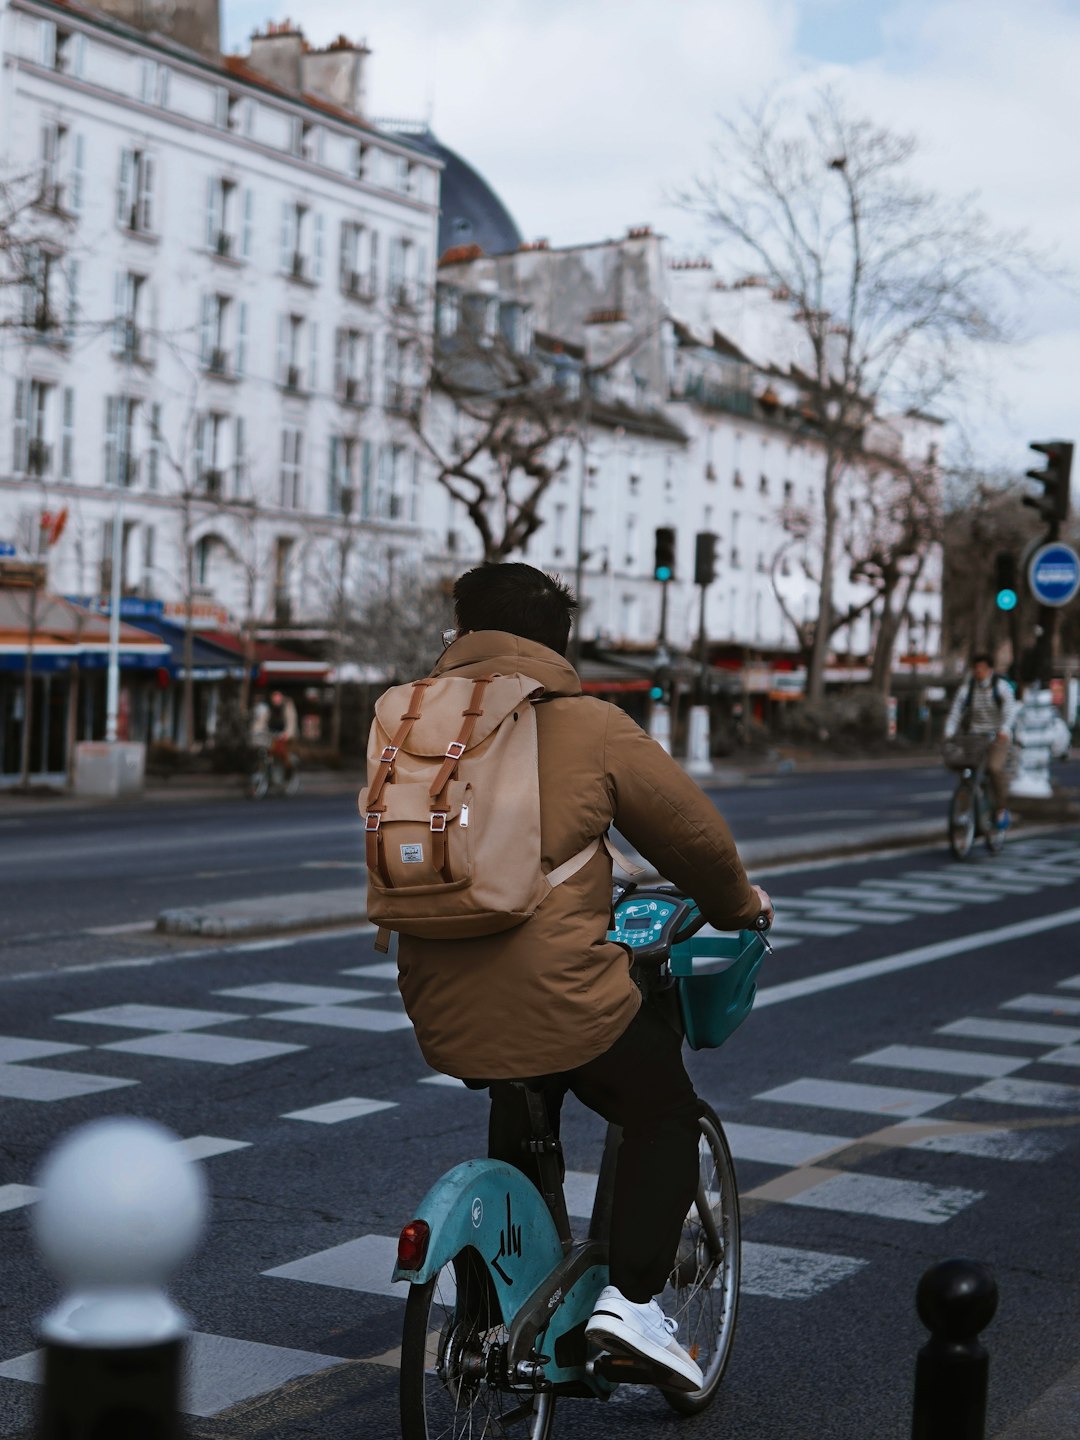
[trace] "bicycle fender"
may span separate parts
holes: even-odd
[[[487,1159],[465,1161],[443,1175],[423,1198],[413,1218],[425,1220],[431,1232],[425,1260],[416,1270],[406,1270],[395,1264],[392,1280],[405,1280],[413,1284],[424,1284],[465,1247],[475,1249],[490,1274],[507,1324],[564,1254],[552,1217],[537,1189],[520,1171],[502,1162]]]

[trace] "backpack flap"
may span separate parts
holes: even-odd
[[[464,719],[469,715],[477,682],[473,677],[441,676],[427,682],[422,704],[400,745],[403,754],[441,762],[446,755],[448,742],[462,732]],[[525,702],[539,699],[545,692],[542,684],[523,674],[486,677],[482,697],[464,746],[468,751],[484,743],[510,713]],[[414,684],[404,684],[386,691],[375,704],[375,717],[379,731],[389,740],[397,733],[402,716],[413,713]]]
[[[457,779],[448,785],[444,807],[433,814],[429,786],[426,781],[400,781],[384,786],[379,802],[380,809],[364,820],[367,833],[378,833],[377,865],[369,872],[369,885],[372,889],[414,892],[423,887],[465,886],[471,878],[471,857],[469,849],[469,783]],[[360,795],[360,813],[366,813],[367,787]]]

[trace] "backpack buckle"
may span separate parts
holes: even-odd
[[[379,830],[381,822],[381,813],[375,812],[368,812],[365,817],[365,832],[373,833]]]
[[[462,757],[466,749],[465,743],[461,741],[453,741],[447,747],[445,753],[446,758],[458,760]]]
[[[441,812],[432,812],[430,820],[430,829],[432,833],[443,833],[447,830],[448,816],[446,811]]]
[[[393,744],[389,744],[383,748],[380,758],[380,763],[393,764],[399,751],[399,747]]]

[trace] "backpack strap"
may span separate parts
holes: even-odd
[[[369,792],[365,815],[365,839],[366,861],[369,870],[378,869],[383,882],[389,888],[393,887],[385,862],[380,831],[381,816],[386,807],[378,805],[384,786],[393,776],[394,765],[399,751],[420,715],[425,691],[434,681],[429,678],[415,682],[407,710],[401,715],[399,726],[389,745],[385,746],[379,760],[381,767]]]
[[[486,686],[490,684],[493,677],[485,676],[475,680],[468,706],[462,713],[464,722],[457,738],[447,746],[443,763],[432,782],[429,793],[430,798],[433,865],[447,883],[452,882],[446,838],[448,797],[449,785],[457,772],[460,760],[467,748],[479,718],[483,713],[481,704]]]
[[[548,873],[545,878],[550,888],[555,888],[580,871],[597,852],[602,845],[606,849],[614,864],[632,877],[646,873],[643,868],[632,861],[611,841],[609,833],[605,832],[602,837],[597,837],[571,858]]]

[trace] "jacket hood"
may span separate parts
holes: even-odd
[[[569,661],[548,647],[507,632],[488,630],[468,632],[449,646],[433,669],[433,675],[452,674],[466,676],[477,676],[491,673],[508,674],[523,673],[544,685],[547,696],[574,696],[582,694],[580,679]]]

